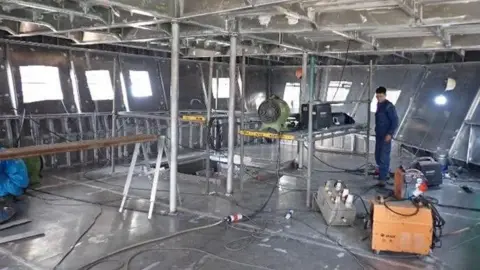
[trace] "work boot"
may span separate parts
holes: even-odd
[[[376,185],[374,186],[378,187],[383,188],[385,187],[385,181],[381,180],[378,180]]]

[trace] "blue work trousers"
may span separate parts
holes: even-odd
[[[387,180],[389,176],[390,166],[390,161],[391,147],[392,141],[388,142],[385,141],[385,136],[376,136],[375,155],[375,157],[376,163],[379,168],[379,180],[381,181],[385,181]]]

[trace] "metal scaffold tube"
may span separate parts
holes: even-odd
[[[242,51],[241,72],[242,91],[241,92],[241,104],[244,105],[245,103],[246,77],[246,66],[245,68],[246,62],[245,51]],[[240,180],[241,189],[243,192],[243,184],[245,168],[244,161],[244,156],[245,152],[244,145],[244,136],[240,136],[240,174],[241,179]],[[240,126],[241,130],[245,129],[245,110],[247,109],[242,106],[240,118]]]
[[[305,51],[303,54],[302,61],[302,71],[301,84],[300,99],[302,104],[306,102],[307,101],[305,98],[305,94],[307,90],[307,75],[308,59],[308,55]],[[304,142],[302,141],[298,141],[298,148],[297,152],[299,169],[304,167]]]
[[[236,76],[236,54],[237,36],[232,34],[230,44],[230,62],[229,69],[230,87],[228,109],[228,171],[226,187],[226,194],[231,196],[233,189],[234,162],[235,131],[235,93],[237,83]]]
[[[308,130],[308,137],[307,141],[308,145],[308,156],[307,183],[307,187],[306,206],[310,208],[311,202],[311,185],[313,165],[313,157],[315,150],[314,146],[313,133],[313,102],[314,98],[313,95],[314,91],[315,69],[315,57],[311,55],[310,60],[310,67],[308,77],[309,81],[308,98],[309,109]],[[304,60],[307,60],[307,58],[304,53]]]
[[[209,67],[208,87],[207,100],[206,106],[207,112],[207,134],[209,134],[211,116],[212,94],[213,86],[212,84],[213,80],[214,62],[214,58],[210,56]],[[211,171],[210,164],[210,144],[208,141],[206,144],[206,150],[207,154],[206,161],[206,194],[210,193],[210,176]]]
[[[112,113],[111,134],[111,138],[116,137],[116,131],[117,109],[117,105],[116,107],[117,99],[117,89],[116,85],[117,79],[117,72],[119,72],[119,67],[118,69],[119,64],[119,60],[117,56],[114,60],[113,67],[113,90],[114,92],[112,102]],[[114,146],[110,148],[111,168],[112,175],[115,171],[115,150],[116,150]]]
[[[369,162],[370,156],[370,139],[371,131],[370,133],[371,127],[371,117],[370,106],[374,91],[373,88],[373,64],[372,60],[370,60],[369,69],[369,84],[367,101],[368,101],[366,108],[367,110],[367,132],[366,141],[365,158],[366,160],[364,172],[366,180],[369,178],[368,171]]]
[[[177,158],[178,152],[178,148],[179,108],[178,104],[179,100],[179,26],[178,22],[174,21],[172,22],[171,61],[171,83],[170,94],[171,98],[170,103],[171,115],[170,122],[171,120],[170,135],[171,143],[170,176],[170,189],[169,191],[170,195],[169,200],[170,212],[175,214],[177,206],[177,176],[178,162]]]

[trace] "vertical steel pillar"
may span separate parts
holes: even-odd
[[[207,136],[209,136],[210,128],[211,115],[212,105],[213,75],[214,67],[214,58],[210,57],[209,67],[208,88],[207,101],[206,105],[207,113]],[[210,144],[208,141],[206,144],[206,150],[207,154],[206,161],[206,183],[207,187],[206,190],[206,194],[210,194],[210,176],[211,170],[210,165]]]
[[[177,21],[172,21],[171,62],[171,81],[170,94],[171,98],[170,102],[171,116],[170,121],[171,126],[170,130],[171,146],[170,171],[170,202],[169,200],[170,208],[170,213],[175,213],[177,204],[176,192],[177,188],[177,176],[178,162],[177,158],[178,154],[178,149],[179,109],[178,105],[179,99],[179,25]]]
[[[302,73],[301,84],[300,99],[301,103],[304,103],[308,101],[307,96],[307,77],[308,59],[308,55],[305,51],[303,54],[302,63]]]
[[[302,72],[300,98],[300,105],[306,102],[305,95],[306,97],[307,89],[307,73],[308,59],[308,55],[305,51],[303,54],[302,61]],[[298,162],[299,168],[303,168],[304,164],[304,141],[299,141],[298,144],[297,154],[298,158]]]
[[[235,131],[235,97],[237,81],[236,78],[236,63],[237,37],[234,33],[231,37],[230,46],[230,63],[229,67],[230,89],[229,99],[228,114],[228,165],[228,170],[226,188],[226,195],[231,195],[233,190],[234,161]]]
[[[270,60],[268,64],[267,75],[267,81],[266,98],[267,98],[271,97],[272,93],[272,69]]]
[[[314,97],[313,99],[314,91],[315,69],[315,57],[311,55],[310,60],[310,72],[308,76],[309,82],[309,87],[308,100],[309,108],[308,131],[308,139],[307,137],[308,146],[307,183],[306,206],[310,208],[311,202],[311,185],[313,165],[313,157],[315,149],[314,147],[313,132],[313,105]],[[306,52],[304,54],[304,61],[308,61]],[[304,62],[303,64],[305,67],[306,63]],[[306,75],[306,72],[301,78]]]
[[[365,178],[367,181],[369,177],[368,172],[368,168],[370,157],[370,146],[371,124],[371,114],[370,110],[371,98],[372,100],[374,90],[373,85],[373,62],[374,61],[370,60],[369,67],[369,80],[367,100],[368,102],[366,107],[367,113],[367,132],[366,137],[367,135],[366,141],[365,158],[366,160],[364,174],[365,174]]]
[[[113,78],[112,83],[113,89],[112,112],[111,134],[112,138],[116,137],[116,128],[117,110],[116,106],[117,98],[117,74],[119,71],[118,67],[119,63],[118,64],[119,60],[117,56],[114,60],[113,67]],[[111,167],[111,173],[113,174],[115,171],[115,148],[113,145],[110,149]]]
[[[301,169],[304,167],[304,141],[299,141],[297,142],[298,146],[298,168]]]
[[[308,59],[308,55],[305,51],[303,54],[302,61],[302,79],[300,82],[300,106],[307,101],[305,98],[306,97],[307,89],[307,73]],[[301,168],[303,167],[304,149],[304,143],[306,142],[300,141],[298,143],[298,154],[297,152],[298,160],[298,167]]]
[[[245,51],[242,51],[241,72],[242,83],[241,102],[242,105],[245,104],[246,78],[246,62]],[[243,190],[243,182],[245,169],[244,162],[244,156],[245,152],[244,145],[244,141],[245,137],[242,135],[240,135],[240,182],[242,192]],[[240,121],[240,128],[241,130],[245,129],[245,113],[246,107],[244,110],[243,106],[241,110]]]
[[[10,48],[9,44],[6,44],[5,47],[6,68],[7,75],[7,79],[12,106],[13,112],[14,115],[18,115],[18,100],[14,78],[13,71],[11,65],[10,52]]]
[[[216,84],[216,89],[214,89],[216,93],[215,104],[215,111],[219,110],[218,109],[218,104],[219,88],[219,79],[220,73],[218,67],[216,69],[216,78],[215,76]],[[217,135],[215,132],[215,139]]]

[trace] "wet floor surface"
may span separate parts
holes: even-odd
[[[37,230],[44,232],[46,236],[0,245],[0,269],[77,269],[120,249],[149,240],[153,242],[132,248],[113,255],[90,269],[323,269],[477,269],[480,262],[480,213],[448,208],[438,208],[446,221],[444,234],[468,227],[473,227],[458,234],[443,236],[442,247],[434,250],[431,256],[420,258],[414,255],[398,254],[375,254],[370,250],[369,232],[363,229],[363,219],[358,219],[352,227],[328,227],[320,214],[306,207],[306,180],[284,176],[277,182],[276,175],[251,169],[241,193],[239,181],[235,181],[233,197],[225,197],[222,180],[211,181],[208,189],[216,194],[206,195],[206,183],[203,177],[180,174],[178,179],[180,196],[179,209],[177,215],[165,215],[168,208],[168,173],[161,177],[154,216],[151,220],[147,220],[151,181],[145,176],[135,176],[126,209],[123,213],[118,213],[127,167],[119,166],[115,175],[110,175],[108,169],[92,169],[81,172],[51,172],[46,174],[41,184],[15,204],[18,210],[17,219],[28,218],[33,222],[0,232],[0,236]],[[314,172],[311,191],[315,191],[329,179],[343,180],[352,191],[362,196],[366,202],[382,191],[370,187],[376,182],[359,175],[344,173],[333,173],[331,169],[316,160],[315,167],[324,172]],[[429,191],[429,195],[435,197],[443,204],[480,208],[480,184],[473,182],[467,183],[475,193],[467,194],[459,187],[462,183],[446,181],[442,188]],[[272,195],[265,208],[250,221],[232,226],[223,224],[164,239],[160,238],[185,230],[214,223],[232,213],[254,214],[265,202]],[[344,168],[356,168],[363,164],[363,160],[356,157],[329,154],[320,156],[322,161]],[[251,149],[247,154],[258,159],[268,159],[272,154],[266,151],[256,157]],[[284,217],[287,210],[294,210],[293,218],[287,221]],[[356,206],[359,213],[365,212],[361,201],[357,199]],[[71,253],[61,260],[77,241]],[[285,160],[294,156],[288,153]]]

